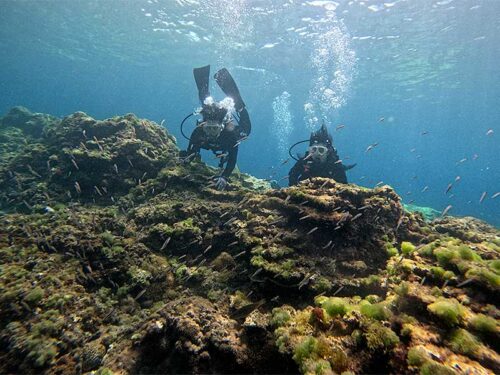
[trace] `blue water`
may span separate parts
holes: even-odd
[[[226,66],[235,78],[251,115],[253,130],[250,139],[241,145],[238,164],[240,170],[265,178],[273,177],[283,185],[292,161],[280,166],[287,157],[288,145],[305,138],[323,119],[328,124],[341,158],[347,163],[357,162],[357,167],[348,173],[350,182],[371,187],[382,181],[393,186],[405,201],[442,210],[452,204],[451,215],[474,215],[500,226],[500,198],[490,198],[500,190],[499,154],[500,120],[500,1],[494,0],[321,1],[261,0],[69,1],[17,1],[3,0],[0,5],[0,113],[15,105],[25,105],[33,111],[63,116],[81,109],[98,119],[130,112],[159,122],[163,119],[183,148],[187,143],[180,135],[178,123],[199,104],[191,68],[211,63],[213,72]],[[222,100],[223,94],[213,86],[212,95]],[[461,177],[449,193],[445,194],[446,186]],[[379,145],[366,153],[367,147],[375,142]],[[487,192],[487,198],[479,204],[482,192]]]

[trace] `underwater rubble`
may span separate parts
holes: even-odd
[[[217,191],[210,182],[216,170],[197,160],[188,165],[179,160],[176,139],[158,124],[129,114],[99,121],[80,111],[62,119],[16,107],[0,120],[0,373],[82,373],[107,374],[144,373],[298,373],[313,374],[404,373],[413,374],[500,373],[499,346],[500,235],[497,229],[474,218],[438,217],[431,221],[421,209],[405,209],[398,195],[388,185],[370,189],[316,177],[292,188],[272,189],[267,182],[236,172],[227,191]]]

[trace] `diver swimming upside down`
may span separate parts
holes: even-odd
[[[290,151],[290,155],[297,161],[293,167],[289,170],[289,186],[296,185],[301,181],[313,177],[322,177],[331,178],[340,183],[348,183],[346,173],[346,171],[354,168],[357,164],[348,165],[344,165],[339,158],[337,151],[333,146],[332,138],[324,123],[319,130],[311,133],[308,150],[303,157],[298,159],[294,158]],[[300,143],[307,142],[307,140],[303,140],[293,145],[290,150],[296,145]]]
[[[222,171],[214,180],[216,188],[223,191],[228,185],[230,176],[236,165],[239,144],[250,135],[251,125],[249,115],[235,82],[227,69],[223,68],[214,75],[215,80],[227,97],[218,103],[210,96],[209,87],[210,65],[207,66],[193,69],[194,76],[198,90],[199,99],[202,105],[202,109],[199,113],[203,119],[197,121],[196,127],[189,138],[189,145],[186,151],[181,151],[180,156],[187,162],[200,155],[200,149],[211,150],[220,159],[219,166]],[[181,128],[185,120],[191,116],[191,114],[182,121]]]

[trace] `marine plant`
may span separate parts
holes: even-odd
[[[382,303],[378,303],[372,304],[365,300],[360,305],[360,312],[365,316],[372,319],[379,320],[387,320],[391,315],[390,310]]]
[[[471,318],[470,323],[471,327],[475,330],[482,333],[495,333],[497,330],[497,323],[495,319],[491,317],[487,316],[483,314],[478,314]]]
[[[401,244],[401,250],[402,254],[407,256],[408,255],[414,251],[415,251],[416,248],[415,247],[412,243],[405,241],[404,240]]]
[[[343,316],[348,310],[348,304],[343,298],[335,297],[331,297],[322,302],[321,305],[325,310],[329,316],[333,317],[338,316]]]
[[[452,333],[449,341],[449,345],[452,350],[458,353],[468,355],[473,354],[477,350],[480,345],[478,341],[475,336],[474,336],[465,329],[459,328]]]
[[[364,335],[366,341],[368,349],[375,351],[387,351],[395,346],[400,342],[399,338],[394,331],[378,322],[373,322],[368,325],[368,327]]]
[[[411,348],[410,348],[407,354],[407,359],[408,365],[413,366],[419,367],[423,365],[429,358],[426,351],[421,347],[413,347]]]
[[[449,326],[454,326],[459,324],[463,320],[465,313],[464,307],[459,303],[455,300],[449,299],[441,299],[427,306],[428,311],[440,319],[444,323]]]

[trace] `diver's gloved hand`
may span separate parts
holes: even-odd
[[[222,176],[218,176],[220,177],[215,177],[214,180],[215,186],[217,190],[225,190],[228,185],[228,182],[226,178]]]
[[[195,158],[196,154],[194,153],[189,154],[187,150],[181,150],[179,153],[179,159],[182,164],[189,164]]]

